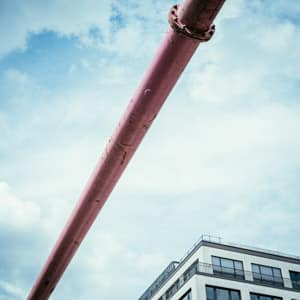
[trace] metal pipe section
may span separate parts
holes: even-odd
[[[109,141],[101,158],[90,178],[85,189],[47,260],[32,289],[27,298],[29,300],[39,300],[48,299],[94,221],[130,160],[152,123],[167,97],[201,41],[206,41],[211,37],[214,31],[213,21],[225,0],[187,0],[180,6],[175,5],[170,11],[169,20],[171,27],[163,40],[153,61],[142,80],[130,102],[113,135]]]

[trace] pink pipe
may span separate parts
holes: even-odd
[[[209,40],[215,28],[210,26],[225,0],[186,0],[180,7],[174,6],[169,15],[169,20],[171,27],[167,33],[152,63],[144,76],[106,148],[73,212],[48,258],[27,299],[34,300],[48,299],[78,248],[130,160],[152,123],[167,97],[201,41]]]

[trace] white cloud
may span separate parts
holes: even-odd
[[[19,287],[12,283],[1,280],[0,281],[0,299],[7,300],[11,300],[24,299],[25,295],[25,291]],[[2,295],[3,291],[5,293],[4,298]]]
[[[151,44],[152,35],[158,32],[153,29],[153,25],[149,26],[149,19],[153,23],[153,18],[161,24],[161,15],[166,16],[166,12],[171,4],[165,1],[143,1],[143,4],[127,3],[106,0],[104,1],[93,0],[83,1],[47,1],[39,2],[34,0],[26,1],[26,3],[5,0],[1,2],[0,19],[0,34],[2,42],[0,46],[0,58],[14,50],[26,50],[28,41],[33,34],[37,34],[47,31],[54,32],[61,36],[70,37],[77,37],[82,44],[89,47],[102,47],[118,52],[121,45],[124,52],[138,52],[141,38],[143,39],[144,45],[143,49],[147,49],[145,46]],[[127,21],[128,17],[131,21],[117,36],[116,41],[110,36],[111,32],[111,19],[114,15],[113,7],[117,7],[118,10]],[[144,27],[150,27],[145,35],[142,37],[139,28],[142,23]],[[168,23],[165,16],[164,24]],[[134,25],[134,18],[136,26]]]
[[[299,38],[300,34],[295,25],[286,21],[280,24],[273,24],[265,28],[260,28],[256,33],[256,38],[259,43],[267,53],[281,55],[290,51],[294,41],[299,44]],[[298,50],[296,46],[295,51],[299,53],[299,48]]]
[[[31,0],[24,3],[5,0],[1,2],[0,19],[0,34],[2,42],[0,48],[0,56],[4,55],[15,49],[22,49],[26,48],[26,42],[31,33],[39,33],[46,30],[53,31],[59,34],[67,36],[88,36],[91,28],[99,28],[104,38],[107,38],[109,30],[109,18],[111,14],[111,1],[101,1],[93,0],[72,2],[68,1],[44,1],[42,2]]]
[[[11,68],[3,71],[3,85],[4,89],[15,91],[11,94],[13,94],[13,99],[17,99],[18,103],[19,102],[23,99],[25,94],[29,94],[31,90],[32,91],[37,90],[37,86],[33,79],[29,77],[26,73],[21,71],[16,68]],[[2,99],[5,100],[7,99]]]
[[[181,118],[173,111],[168,112],[175,117],[167,117],[152,134],[151,141],[138,153],[135,159],[135,166],[130,167],[130,172],[126,174],[127,178],[121,181],[122,189],[128,191],[138,191],[142,193],[154,191],[169,194],[186,193],[208,188],[213,189],[223,189],[228,191],[241,190],[251,190],[258,182],[263,182],[273,174],[280,172],[287,175],[291,168],[299,163],[297,152],[300,150],[300,141],[295,138],[300,128],[300,124],[298,116],[299,108],[295,107],[288,108],[281,105],[274,105],[264,106],[253,112],[239,111],[235,112],[203,113],[195,114],[193,108],[199,105],[193,105],[185,115],[189,122],[177,124],[175,130],[176,118]],[[154,180],[159,173],[163,180]],[[176,130],[176,135],[171,134]],[[176,181],[176,189],[173,187]]]
[[[29,80],[28,76],[24,73],[23,73],[18,70],[14,69],[9,69],[4,72],[4,78],[6,78],[8,80],[12,81],[18,85],[24,85],[28,83],[29,81]]]
[[[8,184],[4,182],[0,182],[0,222],[2,229],[5,226],[22,229],[26,228],[26,227],[35,225],[40,219],[40,211],[38,206],[34,202],[19,199],[12,191],[8,185]]]
[[[250,10],[246,12],[245,1],[227,1],[218,24],[216,36],[206,45],[202,45],[169,99],[109,200],[54,294],[53,299],[69,298],[84,299],[131,299],[140,294],[145,286],[160,272],[170,259],[178,259],[203,231],[224,235],[228,239],[256,245],[272,245],[279,250],[299,248],[299,241],[293,238],[300,232],[297,227],[299,160],[300,142],[298,136],[300,129],[297,81],[299,77],[299,47],[290,48],[291,43],[298,43],[299,27],[293,22],[265,16],[263,10],[255,14]],[[38,224],[41,232],[31,231],[35,243],[39,240],[44,246],[30,256],[46,257],[45,245],[53,241],[65,222],[108,138],[124,108],[144,68],[146,59],[162,35],[161,24],[165,24],[167,4],[160,1],[150,6],[150,2],[119,4],[126,17],[135,18],[107,38],[104,48],[112,53],[120,53],[123,59],[101,56],[98,61],[86,53],[71,65],[68,73],[87,72],[88,84],[80,82],[67,90],[62,82],[59,89],[48,91],[16,66],[6,71],[4,85],[15,98],[22,98],[26,102],[20,110],[4,110],[0,112],[0,126],[5,135],[1,145],[1,176],[5,182],[11,182],[15,192],[5,183],[0,184],[0,222],[3,227],[13,226],[16,230]],[[0,47],[1,54],[26,45],[26,38],[30,33],[51,30],[65,36],[77,36],[87,45],[100,47],[88,32],[94,26],[108,32],[107,18],[110,14],[110,2],[88,2],[76,5],[63,2],[26,3],[27,7],[9,8],[19,20],[11,26],[2,26],[0,31],[9,28],[6,38],[15,37]],[[34,278],[25,274],[30,268],[21,264],[27,288]],[[43,98],[43,103],[31,105],[35,99]],[[6,220],[9,213],[19,217]],[[122,288],[112,289],[116,281]],[[12,262],[9,268],[13,271],[16,267]],[[31,268],[38,269],[36,261]],[[136,21],[137,14],[143,17]]]

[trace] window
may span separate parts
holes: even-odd
[[[292,287],[296,289],[300,290],[300,272],[292,271],[290,271],[290,276],[292,284]]]
[[[217,287],[211,286],[206,286],[206,290],[207,300],[241,300],[240,293],[240,291]]]
[[[253,293],[250,293],[250,296],[251,300],[282,300],[282,298],[280,297],[265,295]]]
[[[273,267],[260,265],[254,264],[252,264],[252,268],[253,276],[254,281],[258,281],[266,283],[270,283],[273,285],[279,286],[283,286],[283,280],[281,272],[281,269]]]
[[[183,275],[184,281],[185,282],[189,280],[197,271],[199,261],[197,259],[184,273]]]
[[[192,294],[191,289],[187,292],[180,298],[177,300],[192,300]]]
[[[214,274],[220,274],[236,278],[243,279],[244,279],[244,274],[243,265],[242,261],[234,260],[220,257],[212,256],[212,260],[213,270]]]

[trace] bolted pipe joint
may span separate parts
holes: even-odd
[[[169,22],[171,26],[175,31],[184,35],[188,37],[202,41],[202,42],[207,41],[211,38],[215,30],[215,26],[213,25],[213,21],[220,10],[225,1],[226,0],[186,0],[180,5],[174,5],[171,9],[169,15]]]
[[[213,35],[215,31],[215,25],[213,24],[210,25],[207,30],[203,31],[188,27],[187,25],[181,22],[178,16],[179,5],[174,5],[171,9],[169,13],[168,20],[171,27],[176,32],[180,34],[182,34],[193,39],[200,40],[198,41],[204,42],[209,41]]]

